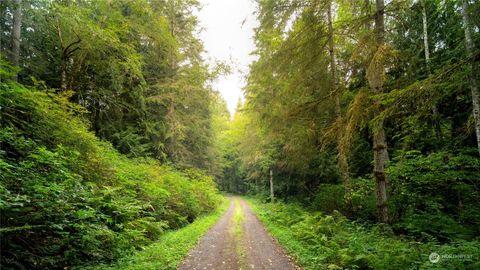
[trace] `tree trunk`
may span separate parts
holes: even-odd
[[[470,31],[469,23],[468,6],[468,0],[463,0],[462,7],[462,14],[464,27],[466,48],[468,59],[470,64],[470,68],[469,77],[472,99],[472,105],[473,109],[472,112],[474,120],[475,131],[476,135],[478,151],[480,156],[480,96],[479,92],[477,79],[475,74],[478,74],[478,66],[475,62],[474,55],[474,46]]]
[[[388,213],[386,183],[386,177],[385,168],[388,157],[387,146],[383,120],[374,121],[373,130],[373,141],[374,163],[374,174],[376,185],[376,204],[378,213],[378,217],[381,222],[388,223]],[[381,49],[384,44],[384,36],[385,32],[384,25],[384,0],[376,0],[375,29],[375,35],[377,50]],[[384,76],[383,77],[384,67],[382,63],[374,63],[374,79],[369,80],[371,88],[372,88],[375,94],[379,94],[383,92]]]
[[[64,41],[60,24],[60,23],[57,17],[56,22],[57,35],[59,39],[62,52],[61,55],[61,77],[60,88],[62,91],[66,91],[68,86],[67,74],[69,65],[72,66],[73,59],[71,57],[74,53],[76,51],[80,49],[80,47],[74,47],[81,42],[80,38],[77,34],[77,40],[67,45]]]
[[[422,0],[422,13],[423,29],[424,49],[425,59],[426,63],[427,73],[429,75],[431,74],[430,57],[428,38],[428,33],[426,9],[426,0]]]
[[[387,190],[385,167],[388,160],[388,155],[385,134],[383,123],[383,120],[379,121],[373,125],[373,141],[374,163],[374,174],[376,186],[375,185],[376,193],[376,204],[378,213],[378,217],[381,222],[388,223],[388,216],[387,193],[386,188]]]
[[[427,76],[428,78],[431,74],[430,53],[429,49],[428,36],[428,25],[427,21],[426,4],[426,0],[422,0],[422,11],[423,31],[424,49],[425,59],[427,72]],[[438,109],[436,104],[433,104],[432,107],[433,120],[433,124],[435,128],[435,134],[436,136],[439,143],[442,139],[441,131],[439,122]]]
[[[61,81],[60,88],[62,91],[66,91],[67,89],[67,63],[64,62],[66,61],[62,61]]]
[[[335,112],[337,120],[337,123],[342,124],[342,117],[340,99],[340,92],[337,85],[336,66],[336,60],[334,42],[334,35],[332,13],[332,0],[330,0],[329,5],[327,10],[327,14],[329,34],[329,51],[330,59],[331,81],[331,91],[335,96]],[[347,213],[347,216],[351,216],[352,210],[351,185],[348,170],[348,160],[341,146],[341,141],[343,134],[340,124],[337,128],[337,143],[338,159],[337,164],[343,181],[345,194],[344,196],[344,200]]]
[[[270,169],[270,179],[269,177],[270,181],[270,196],[271,202],[274,202],[274,193],[273,178],[273,171],[274,170]]]
[[[21,35],[22,13],[22,0],[15,0],[14,2],[15,8],[13,12],[13,17],[12,38],[12,42],[11,61],[13,66],[17,67],[19,66],[20,52],[20,41]],[[19,75],[15,74],[13,79],[16,81],[18,80],[18,76]]]

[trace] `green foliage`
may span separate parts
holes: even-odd
[[[422,155],[417,151],[410,151],[398,156],[389,170],[391,177],[391,192],[392,196],[391,205],[398,222],[397,226],[402,227],[409,232],[430,237],[434,237],[444,240],[450,240],[458,238],[470,238],[479,234],[480,209],[478,203],[480,195],[477,185],[480,178],[480,161],[477,156],[476,149],[466,149],[460,153],[444,152],[433,153],[427,156]]]
[[[344,195],[344,191],[343,186],[336,184],[321,184],[318,189],[318,190],[312,203],[311,202],[311,207],[319,211],[327,213],[332,213],[336,210],[344,210],[344,201],[343,199]]]
[[[33,84],[39,79],[49,88],[55,88],[60,95],[68,92],[68,100],[84,107],[89,112],[82,116],[88,120],[95,135],[110,142],[118,151],[130,157],[151,157],[184,168],[197,167],[215,174],[216,152],[211,139],[216,136],[212,126],[215,103],[219,96],[211,89],[211,81],[227,69],[221,64],[209,66],[200,58],[204,48],[196,34],[198,30],[197,21],[194,10],[200,7],[197,1],[160,0],[76,1],[23,0],[21,7],[23,12],[21,32],[21,55],[18,79],[23,84]],[[2,1],[0,27],[5,30],[0,35],[2,52],[9,52],[11,45],[11,16],[15,1]],[[2,68],[2,77],[8,77],[14,74],[13,70]]]
[[[360,178],[356,179],[352,179],[352,202],[354,214],[355,217],[361,220],[375,220],[376,214],[376,205],[374,187],[374,181],[369,178]]]
[[[413,240],[399,238],[393,234],[389,228],[381,225],[366,226],[348,221],[343,215],[336,211],[329,215],[325,215],[320,212],[310,212],[298,205],[277,203],[273,204],[262,204],[255,200],[249,200],[254,210],[272,234],[305,269],[448,269],[452,267],[459,269],[474,269],[479,267],[478,257],[480,253],[478,240],[467,242],[463,241],[448,244],[422,243]],[[436,264],[432,264],[429,260],[429,255],[432,251],[441,254],[462,254],[471,256],[471,259],[443,260]]]
[[[219,199],[213,179],[199,170],[179,171],[150,159],[129,159],[117,153],[110,144],[98,140],[87,128],[86,123],[74,115],[82,110],[79,106],[69,103],[66,98],[52,93],[47,90],[39,90],[12,83],[1,83],[0,88],[0,107],[1,111],[0,128],[0,193],[2,253],[1,268],[26,268],[31,269],[60,268],[100,261],[111,261],[159,238],[167,230],[185,226],[196,218],[215,209]]]

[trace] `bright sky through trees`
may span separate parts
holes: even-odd
[[[241,89],[245,84],[244,76],[248,70],[248,66],[254,58],[250,53],[254,50],[253,34],[253,30],[258,24],[254,15],[255,3],[250,0],[201,0],[203,7],[198,15],[201,26],[204,30],[200,33],[200,37],[204,43],[205,48],[207,52],[206,59],[217,60],[232,62],[232,74],[219,78],[215,84],[215,88],[220,91],[227,103],[228,109],[232,115],[235,110],[238,99],[242,96]]]

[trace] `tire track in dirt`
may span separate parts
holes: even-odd
[[[235,240],[233,219],[235,204],[232,198],[229,198],[230,202],[230,206],[224,215],[219,220],[203,237],[198,244],[187,256],[177,269],[182,270],[202,270],[206,269],[210,270],[219,269],[239,269]]]
[[[245,243],[246,263],[247,269],[284,270],[288,270],[299,269],[286,254],[285,252],[268,233],[262,223],[258,219],[248,204],[244,200],[240,200],[240,204],[242,207],[244,216],[243,227],[243,239]]]

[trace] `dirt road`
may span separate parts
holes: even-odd
[[[214,270],[255,269],[290,270],[301,269],[293,264],[293,263],[283,250],[272,238],[266,231],[249,206],[245,201],[239,198],[230,198],[230,207],[218,222],[209,230],[196,247],[187,256],[177,269],[182,270]]]

